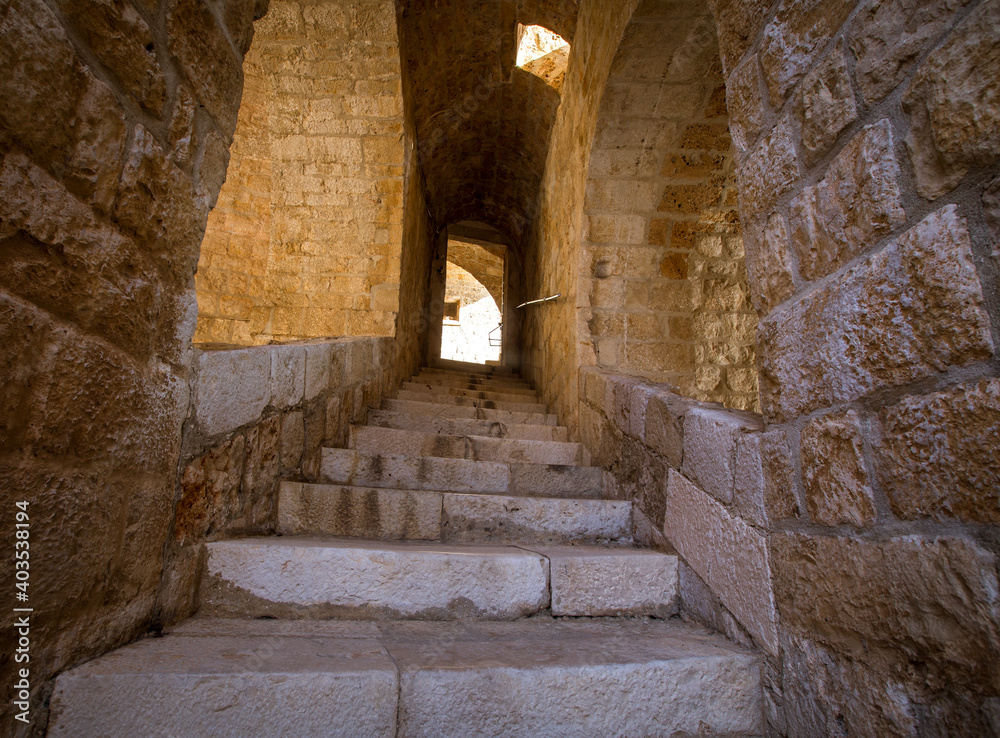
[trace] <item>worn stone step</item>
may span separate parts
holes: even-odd
[[[563,426],[554,426],[525,423],[504,423],[499,421],[479,420],[471,418],[458,418],[438,417],[412,413],[375,410],[368,412],[367,425],[406,430],[415,430],[450,435],[473,435],[500,438],[515,438],[525,440],[554,441],[567,442],[569,437],[567,428]]]
[[[207,614],[243,617],[281,617],[379,619],[514,619],[549,609],[558,616],[672,616],[677,610],[677,557],[656,552],[629,548],[525,545],[511,546],[414,541],[383,542],[310,536],[287,536],[210,542],[206,544],[207,554],[201,585],[201,611]]]
[[[577,443],[571,443],[476,436],[447,435],[366,425],[355,425],[350,428],[349,447],[370,453],[382,453],[447,458],[462,458],[481,461],[491,461],[507,463],[518,462],[545,464],[580,465],[584,458],[583,447]]]
[[[525,394],[536,394],[536,390],[528,383],[523,380],[483,380],[472,378],[452,377],[452,376],[421,373],[412,377],[409,381],[468,389],[491,390],[505,392],[513,392]]]
[[[401,383],[400,391],[426,393],[438,398],[441,394],[457,397],[464,397],[479,400],[491,400],[497,402],[530,403],[534,404],[540,402],[536,394],[527,395],[523,394],[492,391],[471,390],[467,389],[408,381]]]
[[[431,540],[512,544],[546,544],[631,543],[631,503],[626,501],[589,500],[481,495],[414,490],[397,490],[284,482],[280,485],[278,507],[278,532],[287,535],[313,534],[381,540]]]
[[[495,376],[518,376],[517,371],[511,367],[495,365],[485,365],[459,361],[439,359],[435,359],[430,364],[430,368],[453,371],[459,373],[474,375]]]
[[[395,489],[406,489],[544,497],[565,497],[581,499],[600,499],[603,488],[603,470],[597,467],[475,461],[459,459],[364,453],[355,449],[338,449],[324,448],[322,452],[320,476],[323,483]]]
[[[544,556],[517,547],[413,542],[378,542],[324,538],[283,536],[206,543],[207,555],[201,586],[201,612],[242,617],[289,617],[377,619],[398,618],[446,619],[463,618],[513,619],[546,609],[549,604],[548,561]]]
[[[547,406],[540,403],[527,403],[486,399],[478,399],[448,394],[425,391],[399,390],[396,395],[396,399],[431,403],[436,404],[500,410],[511,412],[519,412],[543,414],[547,412]]]
[[[513,412],[489,408],[439,404],[427,401],[427,397],[416,400],[385,399],[382,406],[384,410],[426,415],[433,417],[443,417],[485,420],[510,424],[536,424],[558,426],[558,420],[556,414],[532,412]]]
[[[254,621],[195,618],[172,628],[166,636],[137,642],[58,676],[51,702],[50,734],[69,737],[155,735],[193,738],[277,735],[307,738],[334,736],[473,738],[556,736],[760,735],[764,732],[760,658],[698,628],[675,621],[554,621],[543,618],[510,622],[359,622],[266,620]]]

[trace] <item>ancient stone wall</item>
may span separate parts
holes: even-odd
[[[1000,678],[1000,603],[997,598],[997,507],[1000,472],[993,458],[1000,439],[996,346],[1000,304],[989,198],[1000,180],[997,87],[1000,71],[1000,2],[852,2],[751,4],[719,1],[716,7],[740,184],[740,203],[752,292],[762,316],[758,338],[762,409],[770,433],[785,434],[794,460],[795,507],[773,510],[769,545],[776,602],[782,626],[784,726],[790,734],[853,732],[883,735],[987,734],[996,729]]]
[[[580,278],[590,277],[589,289],[579,295],[581,356],[586,362],[675,385],[683,394],[741,409],[759,409],[754,349],[757,318],[750,301],[738,215],[736,178],[725,106],[725,90],[711,10],[703,4],[674,4],[665,16],[661,5],[645,2],[633,16],[619,46],[604,93],[589,162]]]
[[[487,289],[499,308],[503,307],[504,254],[506,250],[503,246],[487,246],[482,244],[470,243],[454,238],[449,238],[447,249],[447,260],[468,272]]]
[[[31,683],[38,720],[49,675],[141,635],[155,620],[164,551],[176,497],[182,423],[189,407],[189,372],[196,307],[193,280],[208,211],[222,183],[242,86],[241,64],[251,39],[253,18],[265,9],[249,1],[145,0],[133,3],[10,1],[0,8],[0,327],[0,475],[6,501],[27,500],[31,525]],[[10,654],[11,615],[9,607],[0,616],[1,647]],[[12,524],[0,531],[2,549],[14,551]],[[9,698],[0,707],[4,729],[14,726]],[[2,580],[13,582],[12,557],[3,556]]]
[[[320,2],[274,0],[266,17],[258,22],[253,47],[244,66],[249,82],[245,87],[229,175],[210,219],[198,272],[199,320],[196,341],[256,344],[302,337],[345,335],[393,335],[398,304],[402,231],[403,182],[402,97],[394,2],[389,1],[347,0]]]
[[[157,616],[164,626],[193,614],[197,607],[198,583],[204,559],[204,542],[240,536],[271,534],[275,531],[278,483],[282,480],[318,481],[321,447],[346,445],[351,422],[363,422],[368,408],[376,406],[399,383],[395,373],[395,347],[392,338],[361,337],[236,349],[195,351],[191,382],[192,403],[182,442],[179,498],[176,504]]]

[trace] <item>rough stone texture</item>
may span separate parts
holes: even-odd
[[[929,43],[948,27],[956,11],[968,4],[967,0],[935,0],[931,2],[916,0],[871,0],[855,20],[849,46],[857,60],[856,75],[860,89],[868,102],[877,102],[900,83]]]
[[[996,462],[996,451],[1000,442],[1000,379],[985,379],[978,382],[960,384],[944,391],[906,398],[880,411],[881,433],[874,450],[882,485],[888,495],[894,513],[902,519],[936,518],[992,523],[1000,523],[1000,471]]]
[[[876,514],[867,466],[864,455],[862,434],[859,415],[852,410],[845,413],[825,415],[811,421],[803,428],[800,442],[806,507],[813,520],[826,525],[849,524],[858,527],[868,526],[875,521]]]
[[[951,689],[972,688],[995,691],[998,686],[997,657],[1000,647],[997,575],[994,556],[965,538],[908,536],[879,541],[789,533],[773,533],[771,540],[775,593],[784,627],[791,633],[811,639],[837,653],[864,662],[880,660],[901,677],[907,678],[911,659],[919,658],[924,664],[927,687],[949,684]]]
[[[699,635],[695,629],[668,623],[559,622],[555,623],[494,623],[458,624],[393,623],[385,625],[389,650],[400,667],[400,724],[403,735],[418,736],[578,735],[692,735],[701,730],[719,734],[754,734],[760,730],[759,667],[754,658],[713,636]],[[447,642],[444,654],[428,642]],[[661,698],[665,692],[673,696],[668,701]]]
[[[766,539],[740,519],[731,515],[717,502],[675,471],[671,469],[668,481],[664,533],[686,562],[690,565],[763,648],[774,655],[778,649],[777,615],[772,588]]]
[[[847,62],[842,42],[838,42],[834,52],[803,79],[800,113],[802,143],[807,161],[815,160],[828,151],[841,131],[857,118],[856,105],[847,67]]]
[[[730,74],[726,82],[727,108],[729,115],[729,124],[734,143],[741,154],[747,150],[755,142],[763,127],[763,105],[759,77],[759,66],[757,56],[753,55],[746,60]]]
[[[485,495],[448,494],[443,495],[442,540],[455,541],[537,544],[546,544],[615,542],[628,543],[631,536],[631,503],[619,501],[579,500],[566,500]]]
[[[1000,154],[1000,46],[1000,2],[992,0],[980,5],[953,30],[946,40],[921,63],[904,96],[904,107],[911,115],[911,129],[907,141],[917,179],[917,189],[925,198],[934,199],[953,189],[971,167],[992,164]]]
[[[778,198],[791,189],[799,177],[799,168],[790,119],[783,118],[774,129],[746,154],[739,167],[739,188],[740,210],[743,215],[755,219],[768,216],[770,209]]]
[[[551,608],[553,616],[620,616],[633,615],[666,618],[677,612],[677,558],[656,552],[623,549],[573,547],[575,548],[532,548],[550,561],[551,597]]]
[[[257,419],[271,398],[270,386],[271,358],[268,352],[257,350],[240,351],[210,351],[201,353],[199,357],[196,406],[198,410],[198,421],[205,433],[212,435],[244,425]]]
[[[337,614],[371,618],[400,617],[484,617],[492,619],[512,619],[543,609],[549,605],[548,565],[543,557],[515,548],[429,544],[380,544],[305,538],[259,538],[208,544],[207,566],[202,589],[202,611],[219,613],[298,615],[325,617]]]
[[[826,285],[792,305],[778,320],[773,313],[760,324],[762,401],[766,416],[788,418],[805,411],[862,397],[877,389],[912,382],[952,364],[964,364],[992,356],[993,346],[988,318],[984,310],[981,288],[972,260],[968,232],[954,205],[934,212],[875,255],[849,270],[833,285]]]
[[[223,622],[210,633],[144,640],[59,676],[52,699],[50,732],[63,736],[148,735],[152,729],[163,735],[244,736],[262,731],[269,735],[330,736],[386,735],[393,732],[396,717],[398,685],[397,671],[372,625],[366,633],[356,624],[347,635],[327,626],[322,630],[302,634],[283,622],[256,637],[247,633],[247,627]]]
[[[382,540],[436,540],[441,538],[441,494],[432,492],[420,493],[401,490],[391,490],[282,482],[279,490],[277,529],[280,534],[291,535],[308,533]]]
[[[720,501],[727,504],[732,501],[737,442],[740,435],[754,428],[755,424],[752,418],[708,409],[692,408],[686,415],[684,421],[684,461],[681,471],[702,489]]]
[[[792,201],[790,210],[792,243],[798,254],[800,271],[805,278],[812,280],[833,272],[853,258],[862,253],[904,221],[905,216],[900,199],[900,171],[894,156],[891,126],[887,119],[864,129],[836,156],[820,184],[804,189],[803,193]]]
[[[760,60],[769,91],[772,105],[778,108],[791,87],[800,80],[828,40],[847,18],[856,3],[852,0],[833,0],[827,3],[816,0],[782,0],[775,17],[765,28],[761,44]]]
[[[752,294],[755,306],[764,315],[794,293],[795,288],[788,228],[785,218],[778,214],[772,214],[768,219],[762,240],[748,237],[746,241],[748,253],[747,262]]]

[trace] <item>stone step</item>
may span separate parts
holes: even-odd
[[[596,467],[520,463],[505,463],[430,457],[411,457],[402,455],[365,453],[354,449],[336,449],[326,448],[322,450],[320,481],[331,484],[392,489],[404,489],[542,497],[557,497],[581,499],[599,499],[603,489],[603,469]]]
[[[201,613],[234,617],[266,617],[380,619],[445,619],[468,618],[510,620],[551,609],[553,616],[669,616],[676,613],[677,557],[648,550],[602,547],[547,547],[417,542],[382,542],[316,537],[286,536],[209,542],[201,585]]]
[[[539,403],[527,403],[486,399],[478,399],[428,391],[399,390],[396,395],[396,399],[431,403],[435,404],[501,410],[512,412],[519,412],[543,414],[547,414],[547,406]]]
[[[442,380],[434,378],[414,377],[406,381],[436,390],[463,390],[477,392],[493,392],[517,395],[530,401],[536,401],[538,394],[534,389],[528,386],[515,386],[487,384],[457,380]]]
[[[477,419],[508,424],[536,424],[558,426],[558,420],[556,414],[529,412],[513,412],[501,410],[454,405],[444,405],[426,401],[426,397],[418,400],[409,400],[389,399],[383,400],[382,408],[389,411],[406,412],[434,417]]]
[[[410,381],[469,389],[488,390],[536,395],[536,390],[523,380],[483,380],[422,373],[413,376]]]
[[[509,463],[519,462],[541,464],[580,465],[584,459],[583,447],[577,443],[570,443],[475,436],[447,435],[366,425],[355,425],[350,428],[349,447],[368,453],[382,453],[426,457],[452,458]]]
[[[285,535],[313,534],[381,540],[438,540],[446,542],[476,542],[510,544],[631,544],[631,503],[626,501],[588,500],[481,495],[414,490],[397,490],[284,482],[279,486],[278,531]]]
[[[439,359],[435,359],[431,363],[429,368],[445,370],[460,373],[472,375],[495,376],[518,376],[517,370],[510,367],[493,365],[487,365],[458,361]]]
[[[234,738],[254,735],[338,738],[377,737],[494,738],[498,736],[582,736],[758,735],[764,733],[760,658],[698,628],[674,621],[552,621],[544,618],[511,622],[423,622],[239,621],[196,618],[176,626],[164,637],[141,640],[58,676],[51,702],[50,734],[72,738],[99,736],[169,736]]]
[[[554,441],[567,442],[569,437],[567,428],[562,426],[554,426],[525,423],[514,423],[506,424],[499,421],[478,420],[470,418],[451,418],[382,410],[373,410],[368,413],[367,424],[373,426],[430,432],[449,435],[473,435],[500,438],[513,438],[525,440]]]
[[[432,377],[462,381],[467,382],[478,382],[494,384],[507,384],[530,387],[532,385],[527,380],[515,375],[489,375],[473,374],[462,372],[425,367],[416,374],[422,377]]]
[[[455,397],[464,397],[479,400],[491,400],[497,402],[530,403],[534,404],[540,402],[536,394],[527,395],[523,394],[491,391],[482,391],[408,381],[402,383],[400,387],[401,391],[426,393],[435,397],[442,395],[447,395]]]

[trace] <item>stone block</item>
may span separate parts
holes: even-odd
[[[768,219],[762,238],[758,237],[746,237],[747,251],[746,263],[754,303],[758,310],[765,314],[792,295],[795,290],[790,244],[787,223],[784,217],[778,214],[772,214]]]
[[[844,657],[865,660],[876,657],[905,672],[914,658],[919,658],[927,671],[924,679],[943,679],[952,689],[969,684],[998,686],[997,664],[1000,653],[998,586],[995,556],[966,538],[947,536],[926,537],[915,535],[872,540],[793,533],[773,533],[770,540],[775,593],[784,627],[791,634],[808,638]]]
[[[224,529],[229,521],[238,514],[246,445],[244,436],[238,435],[229,441],[211,449],[188,464],[181,476],[181,498],[175,510],[174,533],[178,542],[182,544],[201,540],[211,530]]]
[[[306,352],[303,347],[292,345],[286,346],[276,345],[268,348],[271,360],[271,397],[270,402],[274,407],[279,409],[296,406],[301,403],[304,397],[306,370]]]
[[[333,346],[328,342],[316,342],[303,345],[305,357],[305,379],[304,384],[305,400],[309,401],[331,388],[330,373],[332,361]]]
[[[732,501],[737,441],[740,435],[759,428],[759,422],[748,414],[704,408],[695,406],[688,411],[684,418],[684,449],[682,473],[718,500],[727,504]]]
[[[727,72],[735,68],[763,26],[773,3],[768,0],[716,0],[713,9],[718,25],[718,40],[721,59]]]
[[[777,315],[773,313],[760,322],[758,363],[761,371],[761,403],[767,416],[784,419],[837,402],[848,402],[881,388],[909,383],[955,365],[961,365],[991,357],[994,349],[980,284],[974,264],[968,231],[955,206],[947,206],[931,214],[884,249],[847,272],[836,284],[826,285]]]
[[[933,200],[953,189],[972,166],[990,166],[1000,155],[1000,51],[1000,3],[992,1],[980,5],[958,24],[944,42],[930,53],[920,64],[903,98],[904,109],[911,114],[910,134],[907,140],[920,195]]]
[[[802,143],[807,161],[814,161],[827,152],[836,140],[840,132],[857,118],[857,109],[851,85],[842,39],[829,56],[803,79],[799,115],[802,128]]]
[[[834,0],[830,2],[782,0],[774,18],[765,28],[761,42],[760,60],[769,91],[772,106],[777,109],[787,97],[790,89],[801,79],[828,41],[847,19],[856,4],[855,0]]]
[[[281,467],[283,475],[297,477],[305,447],[305,440],[304,417],[302,411],[295,411],[283,415],[281,422]]]
[[[880,100],[902,81],[926,47],[946,29],[960,9],[968,4],[968,0],[937,0],[933,2],[918,0],[871,0],[856,18],[850,38],[850,48],[857,61],[855,73],[863,96],[870,103]]]
[[[226,35],[207,6],[198,0],[170,0],[166,15],[167,44],[170,51],[178,60],[196,95],[209,113],[214,117],[225,137],[229,138],[235,129],[242,88],[241,60],[237,59]]]
[[[790,120],[786,117],[781,120],[770,133],[745,155],[739,169],[740,201],[740,211],[751,219],[758,219],[769,214],[770,209],[781,195],[790,190],[799,177],[799,169]]]
[[[640,437],[648,447],[661,456],[672,468],[679,469],[683,458],[684,418],[692,404],[671,393],[665,392],[658,392],[649,397],[645,415],[645,427]]]
[[[900,197],[900,171],[894,155],[891,125],[887,119],[864,128],[835,158],[821,182],[805,190],[791,202],[790,216],[792,221],[791,240],[798,255],[802,276],[811,280],[827,275],[860,254],[906,220]]]
[[[895,514],[902,519],[948,519],[995,524],[1000,523],[1000,467],[997,463],[997,451],[1000,447],[1000,379],[985,379],[954,386],[942,391],[906,397],[880,412],[881,431],[874,445],[874,452],[881,482]]]
[[[677,612],[677,558],[659,552],[617,548],[566,547],[562,548],[531,548],[549,559],[551,569],[550,574],[552,598],[551,608],[554,616],[650,616],[668,618]]]
[[[764,112],[759,77],[758,59],[756,55],[752,55],[733,71],[728,78],[726,88],[730,128],[735,146],[741,153],[746,151],[754,142],[762,129],[764,121]]]
[[[828,414],[814,419],[807,423],[801,433],[800,443],[806,508],[814,521],[826,525],[850,524],[856,527],[866,527],[875,522],[876,512],[863,445],[861,422],[856,411],[850,410],[843,413]]]
[[[548,563],[542,556],[518,548],[417,543],[385,543],[308,538],[252,538],[207,544],[208,554],[202,593],[202,610],[208,613],[258,615],[372,618],[378,619],[410,617],[514,619],[546,608],[549,604]]]
[[[261,347],[248,349],[209,351],[200,353],[196,359],[197,386],[195,401],[195,415],[204,433],[211,436],[238,428],[258,419],[271,397],[270,385],[271,359],[269,352]]]
[[[777,616],[772,588],[769,557],[765,538],[745,522],[726,511],[719,503],[699,489],[678,472],[671,470],[668,477],[664,534],[680,555],[705,582],[712,591],[768,653],[776,654],[778,649]]]

